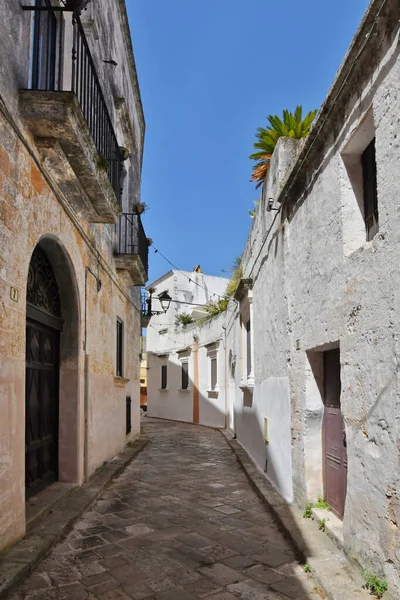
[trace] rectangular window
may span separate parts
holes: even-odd
[[[181,388],[184,390],[188,389],[189,385],[188,367],[189,367],[188,363],[183,361],[182,365],[181,376]]]
[[[378,214],[377,180],[375,142],[375,137],[364,151],[361,157],[362,164],[363,178],[364,210],[364,217],[368,242],[373,239],[379,229]]]
[[[117,377],[123,377],[123,354],[124,334],[123,330],[124,326],[123,322],[119,319],[117,319],[116,346],[116,373]]]
[[[211,359],[211,388],[209,388],[213,391],[216,389],[217,385],[217,358],[216,356],[212,358]]]
[[[128,396],[126,398],[126,434],[129,434],[131,431],[131,398],[132,397]]]
[[[167,365],[162,365],[161,368],[161,389],[166,389],[167,387]]]
[[[247,377],[250,377],[252,370],[251,344],[251,323],[250,319],[249,319],[246,324],[246,348],[247,370]]]
[[[47,90],[54,91],[59,89],[60,85],[60,62],[62,47],[61,25],[56,12],[52,10],[52,4],[50,0],[36,0],[35,5],[39,10],[33,12],[33,44],[30,69],[31,83],[31,88],[35,90]]]

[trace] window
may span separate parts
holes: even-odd
[[[252,362],[251,341],[251,323],[250,319],[249,319],[246,324],[246,353],[247,373],[247,377],[250,377],[252,373]]]
[[[117,319],[116,346],[116,373],[117,377],[123,377],[123,354],[124,334],[123,330],[124,326],[123,322],[119,319]]]
[[[217,341],[207,346],[207,355],[209,359],[209,383],[208,392],[218,394],[218,357],[217,359],[219,342]]]
[[[126,434],[129,434],[131,431],[131,398],[132,397],[128,396],[126,398]]]
[[[167,365],[162,365],[161,368],[161,389],[164,389],[164,391],[167,387]]]
[[[215,358],[211,358],[211,384],[210,389],[214,392],[217,386],[217,357],[213,357]]]
[[[56,13],[52,10],[52,4],[50,0],[36,0],[35,5],[39,10],[33,12],[34,27],[33,30],[33,43],[30,70],[31,83],[30,84],[32,89],[47,90],[59,90],[61,39],[61,25],[58,20],[59,18]]]
[[[375,137],[363,152],[361,157],[363,178],[364,213],[364,218],[367,235],[367,240],[372,240],[373,238],[379,230],[378,215],[377,179],[375,145]]]
[[[181,372],[181,386],[182,390],[184,390],[188,389],[189,385],[189,378],[188,374],[189,366],[188,362],[184,362],[182,363]]]

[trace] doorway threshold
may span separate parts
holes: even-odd
[[[26,526],[27,530],[31,527],[36,520],[48,513],[57,502],[77,487],[77,484],[61,482],[55,482],[48,487],[26,501],[25,507],[26,521]]]
[[[344,550],[343,526],[343,522],[332,512],[328,510],[319,508],[312,508],[312,518],[319,526],[331,539],[340,550]],[[322,521],[323,525],[320,525]]]

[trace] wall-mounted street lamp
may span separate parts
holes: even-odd
[[[62,2],[67,10],[70,10],[75,12],[79,12],[86,8],[87,6],[92,0],[62,0]]]
[[[166,291],[165,291],[159,295],[157,299],[161,302],[162,311],[152,311],[152,294],[150,291],[148,299],[146,299],[147,309],[145,308],[143,312],[143,316],[150,318],[152,316],[161,314],[165,314],[168,310],[172,299]]]

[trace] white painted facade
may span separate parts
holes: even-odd
[[[206,314],[202,308],[203,305],[224,295],[229,279],[205,275],[200,272],[184,272],[172,270],[147,287],[154,289],[152,309],[156,311],[162,308],[156,297],[166,291],[173,299],[166,313],[153,316],[147,330],[148,372],[148,412],[149,416],[192,422],[194,413],[195,369],[198,369],[198,400],[199,422],[204,425],[219,427],[225,427],[225,355],[222,343],[222,325],[225,319],[224,315],[207,323],[200,327],[194,323],[184,327],[175,323],[176,316],[182,313],[191,314],[197,320]],[[215,357],[217,361],[217,389],[211,390],[211,361]],[[182,389],[182,363],[188,363],[188,389]],[[167,382],[166,389],[162,389],[161,373],[163,364],[167,370]],[[198,352],[195,351],[195,342],[197,338]]]
[[[324,494],[323,420],[324,410],[323,351],[340,348],[341,407],[348,454],[347,491],[343,521],[344,547],[349,556],[388,581],[392,593],[400,593],[400,448],[399,361],[400,309],[400,116],[400,75],[399,38],[400,6],[396,0],[372,1],[307,140],[282,139],[277,145],[242,259],[243,281],[228,311],[204,327],[188,326],[171,348],[193,347],[193,335],[198,336],[200,345],[219,339],[225,389],[218,392],[218,412],[210,412],[212,426],[228,426],[284,499],[302,505]],[[368,242],[364,218],[362,153],[375,137],[379,230]],[[152,410],[149,393],[149,413],[162,417],[169,403],[167,399]],[[149,332],[154,356],[155,348],[170,343]],[[191,421],[191,406],[186,410],[168,416]],[[246,325],[250,318],[250,366],[247,359],[248,350]],[[271,197],[274,210],[266,211]]]

